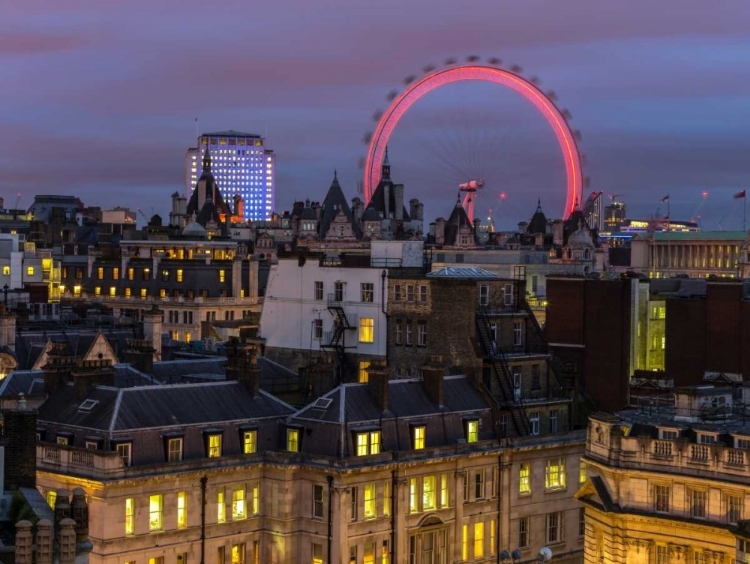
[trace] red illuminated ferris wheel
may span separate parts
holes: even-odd
[[[481,63],[478,57],[468,57],[465,63],[459,63],[453,59],[446,60],[444,68],[425,67],[423,77],[408,76],[404,81],[406,88],[402,93],[392,92],[388,97],[390,104],[386,110],[375,113],[376,129],[363,138],[368,147],[366,156],[361,164],[364,168],[363,191],[365,199],[368,203],[380,179],[381,167],[389,140],[399,121],[416,102],[430,92],[446,85],[468,81],[478,81],[500,85],[517,93],[532,104],[545,119],[555,134],[564,160],[566,176],[566,198],[562,217],[567,218],[579,202],[584,184],[582,173],[582,160],[577,144],[580,134],[569,126],[570,113],[556,106],[554,93],[541,91],[536,78],[527,79],[521,76],[521,68],[515,65],[506,69],[501,67],[502,61],[493,58]],[[458,187],[463,198],[463,207],[473,220],[473,206],[477,193],[485,185],[481,178],[468,178]]]

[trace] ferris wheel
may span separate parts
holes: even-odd
[[[423,77],[409,76],[403,82],[405,87],[402,92],[393,91],[387,95],[389,106],[383,111],[377,110],[372,118],[376,125],[374,131],[366,134],[363,139],[367,147],[367,154],[359,163],[364,172],[362,190],[365,201],[369,201],[380,180],[381,167],[389,141],[399,122],[414,104],[431,92],[447,85],[472,81],[476,81],[502,86],[520,95],[533,106],[545,120],[554,133],[564,162],[566,191],[565,200],[562,216],[566,218],[573,212],[581,198],[582,191],[587,182],[582,175],[582,156],[577,145],[581,134],[570,126],[571,113],[557,107],[555,92],[541,90],[538,78],[523,78],[521,67],[514,65],[504,68],[500,59],[491,58],[484,62],[473,55],[462,62],[449,58],[440,69],[430,65],[423,69]],[[479,193],[485,186],[487,180],[479,177],[464,177],[458,184],[458,198],[470,219],[474,220],[474,206]]]

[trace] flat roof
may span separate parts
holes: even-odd
[[[256,138],[261,138],[260,135],[232,130],[224,130],[226,131],[210,132],[201,134],[201,137],[233,137]]]

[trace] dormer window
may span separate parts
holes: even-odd
[[[750,449],[750,437],[735,437],[735,448],[742,449]]]
[[[716,442],[716,435],[712,434],[704,433],[697,433],[697,442],[700,444],[712,444]]]
[[[467,443],[476,443],[479,439],[479,421],[476,419],[470,419],[464,421],[466,440]]]
[[[357,449],[357,456],[363,456],[376,454],[380,454],[381,434],[380,430],[372,430],[370,431],[355,432]]]
[[[412,432],[412,448],[415,450],[420,450],[425,448],[426,444],[426,429],[424,425],[414,425],[411,430]]]
[[[662,440],[676,440],[679,436],[679,431],[676,429],[669,429],[659,428],[659,438]]]
[[[300,433],[299,429],[289,428],[287,430],[287,452],[299,452],[300,442]]]

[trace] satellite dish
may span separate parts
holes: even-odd
[[[522,554],[520,550],[521,549],[515,549],[511,554],[512,559],[515,561],[521,560]]]
[[[541,548],[536,559],[540,562],[549,562],[551,559],[553,554],[550,548],[546,547],[542,547],[544,548]]]
[[[510,559],[510,554],[507,550],[503,550],[500,554],[500,559],[503,560],[507,560],[509,557]]]

